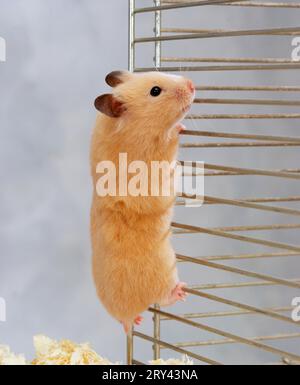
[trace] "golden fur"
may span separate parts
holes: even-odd
[[[175,161],[178,148],[178,124],[183,118],[194,97],[194,92],[190,92],[191,82],[184,78],[160,73],[134,74],[124,72],[118,74],[118,81],[107,78],[114,87],[112,98],[122,105],[123,109],[120,117],[114,118],[101,113],[97,119],[92,139],[91,152],[91,169],[94,186],[94,191],[91,215],[91,227],[93,262],[93,273],[98,296],[110,314],[129,328],[136,317],[154,303],[167,304],[171,293],[178,281],[175,255],[170,242],[170,225],[175,194],[168,197],[148,197],[116,196],[98,197],[96,187],[99,176],[96,172],[97,164],[102,161],[112,160],[117,166],[120,153],[128,153],[128,164],[135,160],[143,160],[150,167],[150,161]],[[149,94],[153,86],[160,86],[164,91],[156,99]]]

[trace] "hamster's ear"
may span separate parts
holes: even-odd
[[[107,75],[105,80],[108,85],[114,88],[115,87],[119,86],[118,85],[123,83],[129,79],[131,75],[131,73],[127,71],[114,71]]]
[[[117,100],[113,95],[109,94],[104,94],[106,95],[99,96],[95,101],[95,106],[97,110],[110,117],[117,118],[121,116],[126,109],[123,103]]]

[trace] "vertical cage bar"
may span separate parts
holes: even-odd
[[[160,340],[161,335],[160,331],[161,327],[161,318],[160,314],[156,312],[153,316],[154,328],[154,339],[156,340]],[[156,360],[160,359],[161,350],[161,346],[159,344],[155,343],[153,345],[153,359]],[[160,309],[160,307],[157,303],[154,307],[155,309],[159,311]]]
[[[128,65],[129,71],[133,72],[135,68],[135,4],[135,0],[128,0],[129,6],[129,46]],[[129,333],[127,337],[127,365],[133,365],[133,328]]]
[[[128,335],[127,338],[127,365],[133,365],[133,330],[131,330]]]
[[[155,45],[155,53],[154,60],[155,68],[158,69],[161,67],[161,57],[162,49],[161,51],[162,42],[156,40]],[[155,313],[153,317],[154,329],[154,336],[155,340],[160,340],[161,334],[160,336],[161,323],[160,314]],[[155,11],[155,37],[160,37],[161,35],[162,19],[161,21],[162,15],[161,11]],[[158,343],[154,343],[153,348],[153,356],[154,360],[160,359],[161,351],[161,347]],[[161,5],[161,0],[154,0],[154,4],[157,8]],[[156,304],[154,309],[160,310],[160,305]]]
[[[156,41],[155,44],[155,54],[154,61],[156,69],[161,67],[161,41]],[[155,37],[161,37],[161,29],[162,25],[161,21],[162,15],[161,11],[156,11],[155,14]],[[156,7],[159,7],[161,4],[161,0],[154,0],[154,3]]]
[[[135,68],[135,0],[129,0],[129,63],[128,68],[129,66],[129,71],[133,72]]]
[[[129,41],[128,67],[129,71],[133,72],[135,68],[135,15],[134,10],[135,12],[135,0],[128,0],[129,6]],[[129,333],[127,337],[127,365],[133,365],[133,328]]]

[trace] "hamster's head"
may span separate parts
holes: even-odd
[[[133,74],[129,72],[124,71],[122,72],[112,72],[106,77],[106,81],[113,89],[113,93],[100,96],[95,100],[95,107],[101,112],[115,119],[121,119],[126,117],[135,122],[154,123],[154,125],[163,129],[168,129],[183,119],[189,110],[195,98],[195,88],[192,81],[181,76],[165,74],[160,72],[138,73]]]

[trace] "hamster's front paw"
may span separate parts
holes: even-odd
[[[186,130],[186,126],[184,126],[184,125],[180,123],[180,124],[177,125],[176,128],[179,134],[180,134]]]
[[[185,301],[187,296],[187,294],[184,290],[187,286],[187,284],[183,282],[179,282],[173,290],[171,296],[173,300],[178,301]]]
[[[181,301],[185,302],[186,300],[187,294],[184,289],[187,287],[187,284],[183,282],[179,282],[175,287],[170,293],[168,297],[164,300],[160,302],[160,305],[163,306],[170,306],[175,304],[176,302]]]

